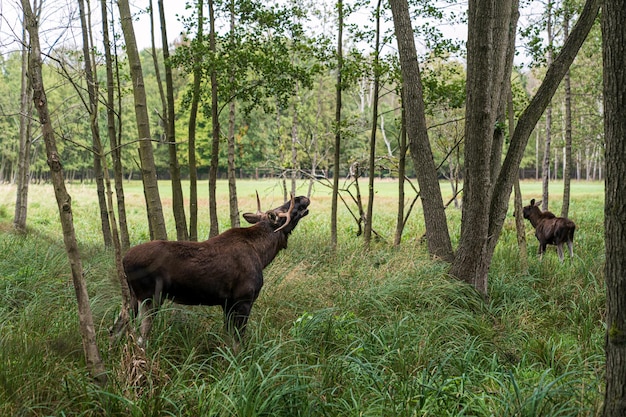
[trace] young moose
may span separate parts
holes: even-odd
[[[243,335],[251,309],[263,285],[263,269],[270,264],[280,250],[286,248],[289,235],[301,219],[307,215],[310,201],[307,197],[300,196],[272,210],[262,212],[257,193],[257,214],[245,213],[244,218],[254,226],[246,228],[233,228],[204,242],[178,241],[151,241],[131,248],[122,261],[131,293],[131,303],[136,316],[141,305],[140,345],[144,342],[151,327],[154,314],[163,300],[168,299],[180,304],[191,305],[222,306],[227,331],[235,336],[235,340]]]
[[[535,234],[539,242],[539,256],[541,258],[546,249],[547,244],[556,245],[559,258],[562,263],[564,257],[563,252],[563,244],[567,243],[570,255],[573,258],[573,244],[574,234],[576,227],[573,221],[567,218],[557,217],[552,213],[548,211],[542,212],[539,207],[541,201],[536,202],[533,198],[529,205],[523,208],[523,217],[529,220],[536,231]]]

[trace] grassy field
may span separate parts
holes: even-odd
[[[313,189],[310,213],[292,234],[289,245],[265,271],[265,286],[252,312],[246,346],[235,356],[224,338],[220,308],[165,306],[158,315],[142,362],[133,363],[126,343],[109,345],[108,330],[119,310],[120,299],[111,252],[102,249],[94,185],[70,185],[76,228],[98,334],[98,341],[109,375],[109,384],[103,388],[91,382],[84,364],[73,289],[51,185],[30,187],[29,234],[22,236],[11,233],[15,188],[6,184],[0,186],[0,416],[566,416],[591,416],[600,414],[604,374],[603,189],[602,183],[574,182],[569,216],[576,222],[575,257],[560,264],[552,247],[540,262],[536,257],[537,242],[528,223],[529,271],[520,271],[513,217],[508,215],[490,270],[490,298],[486,302],[469,287],[446,276],[446,265],[431,261],[419,239],[425,231],[419,206],[412,215],[399,248],[391,247],[396,214],[395,181],[377,182],[374,227],[382,238],[365,251],[354,221],[341,206],[338,251],[330,250],[330,190],[318,184]],[[263,210],[282,204],[282,189],[278,181],[239,181],[238,190],[241,211],[256,211],[255,190],[259,191]],[[149,239],[140,182],[125,186],[133,244]],[[200,236],[208,235],[207,185],[200,184]],[[226,183],[219,183],[220,230],[228,223]],[[161,184],[170,237],[174,236],[169,185]],[[523,182],[524,203],[541,197],[541,183]],[[449,208],[450,233],[455,241],[460,233],[460,209]],[[561,184],[551,183],[550,209],[560,212]],[[302,183],[297,191],[305,195],[308,185]],[[442,184],[445,199],[449,198],[449,186]],[[141,368],[142,375],[129,372]]]

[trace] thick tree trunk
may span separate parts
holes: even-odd
[[[20,140],[19,144],[18,165],[16,184],[17,188],[15,210],[13,225],[18,232],[26,232],[26,227],[28,203],[28,194],[30,178],[30,146],[32,99],[32,91],[28,74],[28,35],[25,25],[23,25],[23,29],[22,66],[21,91],[20,114],[20,125],[19,129]]]
[[[154,159],[146,100],[146,96],[141,64],[128,0],[119,0],[118,5],[130,69],[133,87],[134,102],[139,143],[139,152],[144,192],[151,238],[166,240],[167,235],[159,192]]]
[[[467,94],[465,132],[465,166],[461,236],[458,249],[450,271],[452,275],[472,284],[485,297],[488,289],[487,274],[491,260],[488,248],[489,211],[485,209],[485,203],[492,200],[492,155],[494,135],[494,126],[502,100],[504,77],[510,78],[510,74],[504,74],[507,62],[513,58],[505,53],[512,48],[508,45],[514,41],[516,22],[512,22],[513,12],[518,10],[511,0],[501,2],[497,8],[494,2],[477,0],[469,2],[469,10],[467,56]]]
[[[405,100],[403,104],[406,112],[406,127],[409,144],[419,184],[426,229],[426,236],[429,253],[435,257],[448,261],[453,260],[453,253],[444,209],[442,196],[432,152],[428,137],[425,114],[421,78],[407,0],[390,0],[399,52],[402,76],[402,85]]]
[[[514,0],[495,2],[495,10],[496,16],[494,30],[495,34],[505,34],[509,36],[502,36],[494,35],[494,45],[496,52],[494,56],[494,76],[496,81],[494,85],[492,108],[496,116],[490,160],[490,170],[491,186],[495,184],[494,180],[499,174],[501,167],[505,133],[504,127],[507,122],[506,114],[511,87],[511,75],[513,64],[513,57],[515,53],[515,39],[519,14],[519,0]]]
[[[58,206],[64,241],[71,269],[72,277],[78,304],[78,312],[82,342],[87,366],[92,376],[100,383],[106,383],[106,372],[97,346],[95,327],[89,302],[89,298],[74,229],[71,203],[71,199],[66,189],[61,161],[56,146],[55,136],[49,114],[47,99],[42,76],[42,63],[37,20],[32,11],[28,0],[22,0],[22,6],[25,16],[24,23],[30,35],[30,52],[29,75],[31,79],[33,91],[33,102],[38,113],[47,154],[47,160]]]
[[[181,180],[180,168],[177,153],[177,149],[175,129],[175,110],[173,78],[169,50],[167,35],[165,13],[163,0],[158,0],[159,12],[162,40],[162,52],[164,61],[166,88],[166,98],[167,116],[165,121],[169,155],[169,170],[171,178],[172,196],[172,204],[178,240],[188,240],[188,234]]]
[[[616,417],[626,415],[626,241],[623,237],[626,233],[626,88],[626,24],[626,3],[621,0],[605,0],[602,15],[603,56],[604,122],[606,149],[605,212],[605,248],[606,252],[605,277],[607,295],[606,310],[606,384],[603,417]]]

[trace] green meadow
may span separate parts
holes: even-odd
[[[309,216],[302,220],[289,239],[289,245],[265,271],[265,285],[251,315],[245,346],[234,355],[222,328],[222,316],[219,307],[183,307],[167,302],[157,317],[143,356],[134,355],[130,343],[109,343],[108,331],[119,311],[121,302],[112,252],[103,248],[94,184],[69,184],[75,223],[100,349],[109,376],[106,387],[95,384],[86,371],[78,327],[77,308],[52,185],[32,185],[29,192],[28,233],[20,236],[11,230],[16,188],[0,184],[0,416],[545,416],[591,416],[600,414],[604,382],[604,264],[603,183],[573,182],[569,216],[577,223],[573,257],[560,264],[553,246],[540,262],[534,232],[527,221],[528,271],[521,270],[511,207],[490,268],[488,300],[446,274],[446,265],[430,259],[421,240],[424,230],[421,208],[416,204],[399,247],[392,246],[397,206],[397,182],[377,181],[373,228],[380,236],[365,250],[355,222],[345,206],[340,205],[338,247],[334,253],[330,246],[330,188],[314,184]],[[278,180],[238,181],[240,211],[256,211],[256,190],[264,210],[283,204],[282,184]],[[131,241],[136,245],[149,238],[140,182],[125,184]],[[199,236],[209,234],[207,181],[200,182]],[[220,181],[217,192],[221,231],[228,227],[227,184]],[[161,192],[170,238],[175,237],[169,184],[162,181]],[[461,211],[451,206],[447,209],[450,233],[455,244],[460,233]],[[521,182],[525,202],[541,198],[541,182]],[[550,183],[550,210],[560,213],[562,183]],[[450,185],[442,182],[444,200],[450,198]],[[307,194],[308,182],[298,185],[298,194]],[[407,186],[407,204],[414,197]],[[363,181],[360,188],[365,195],[368,185]]]

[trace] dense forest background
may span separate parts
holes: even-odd
[[[232,32],[228,28],[229,2],[217,4],[216,19],[222,28],[217,39],[217,53],[212,61],[207,45],[191,42],[197,35],[197,11],[183,22],[188,33],[169,38],[175,108],[177,152],[183,179],[189,175],[188,131],[194,72],[189,60],[196,48],[203,48],[200,110],[196,124],[196,152],[199,178],[208,177],[211,154],[211,106],[209,69],[214,64],[224,76],[219,102],[222,133],[218,171],[219,178],[227,177],[227,135],[234,135],[236,176],[250,178],[284,175],[294,170],[300,175],[332,177],[335,124],[336,42],[336,10],[327,4],[299,2],[281,6],[242,3],[234,15],[237,48],[231,48]],[[374,64],[372,17],[376,10],[370,3],[355,3],[346,14],[354,20],[344,35],[345,52],[342,87],[344,92],[340,175],[346,176],[357,166],[367,164],[372,118],[374,71],[380,74],[380,88],[376,147],[377,175],[397,177],[401,120],[398,59],[389,23],[391,12],[382,8],[380,14],[388,29],[383,35],[377,68]],[[569,94],[562,84],[552,102],[549,122],[544,115],[528,144],[519,175],[523,178],[541,178],[547,168],[550,179],[563,178],[566,130],[572,130],[572,179],[601,179],[603,170],[600,33],[596,24],[571,68]],[[441,178],[457,178],[462,174],[465,94],[465,75],[463,42],[440,28],[459,27],[455,34],[462,34],[463,13],[421,9],[415,4],[416,30],[423,39],[420,55],[426,109],[432,147]],[[85,102],[87,88],[80,41],[70,37],[75,20],[66,21],[66,33],[59,35],[58,28],[49,35],[57,42],[44,53],[44,75],[53,124],[59,136],[59,149],[68,180],[83,181],[94,178],[89,112]],[[547,1],[529,3],[522,10],[523,24],[512,81],[516,111],[521,111],[535,91],[545,71],[547,57],[564,41],[565,11],[572,3]],[[19,41],[5,39],[0,60],[0,181],[14,182],[18,171],[21,59]],[[131,79],[118,20],[111,21],[116,62],[115,69],[123,168],[126,178],[138,178],[136,134]],[[148,47],[140,51],[158,178],[169,178],[169,157],[160,90],[165,72],[162,50]],[[37,129],[32,129],[30,163],[32,181],[45,181],[48,175],[43,144]],[[106,79],[102,46],[94,44],[95,74],[102,103],[106,94]],[[234,132],[228,132],[229,103],[235,103]],[[93,11],[93,36],[102,36],[97,12]],[[571,127],[565,121],[565,99],[571,99]],[[97,115],[106,126],[106,107],[101,105]],[[227,78],[228,69],[236,70],[236,79]],[[160,39],[160,28],[156,22],[153,36]],[[149,13],[149,8],[135,9],[140,16]],[[409,160],[406,175],[415,175]],[[111,17],[116,15],[116,8],[109,5]],[[257,8],[254,14],[244,7]],[[547,24],[552,32],[547,40]],[[9,25],[5,19],[3,33]]]

